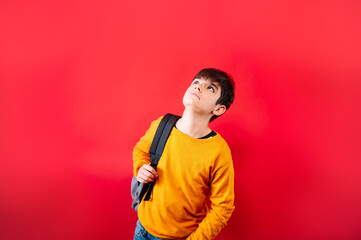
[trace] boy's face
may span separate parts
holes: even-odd
[[[209,79],[199,78],[195,78],[186,92],[183,98],[183,103],[185,107],[189,107],[198,113],[212,116],[213,115],[220,115],[224,113],[226,109],[224,105],[216,104],[221,95],[221,89],[220,85],[216,82],[214,82]]]

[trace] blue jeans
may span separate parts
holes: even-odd
[[[137,224],[135,231],[134,240],[161,240],[161,238],[156,237],[152,235],[148,232],[146,230],[141,224],[139,220],[138,219]]]

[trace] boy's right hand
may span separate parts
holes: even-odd
[[[145,184],[146,183],[154,181],[158,176],[158,175],[154,168],[149,165],[151,164],[144,164],[139,170],[137,177],[137,180],[140,182]]]

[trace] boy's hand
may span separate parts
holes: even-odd
[[[140,182],[145,184],[146,183],[154,181],[158,176],[158,175],[154,168],[149,165],[151,164],[144,164],[139,170],[137,177],[137,180]]]

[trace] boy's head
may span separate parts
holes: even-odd
[[[201,79],[201,78],[209,80],[213,82],[217,82],[220,87],[221,93],[219,98],[216,103],[217,106],[217,104],[224,105],[226,109],[229,109],[230,105],[233,103],[234,99],[234,93],[235,85],[233,80],[232,77],[223,71],[213,68],[205,68],[198,72],[194,79]],[[216,115],[213,115],[210,120],[211,121],[212,121],[218,117],[220,117]]]

